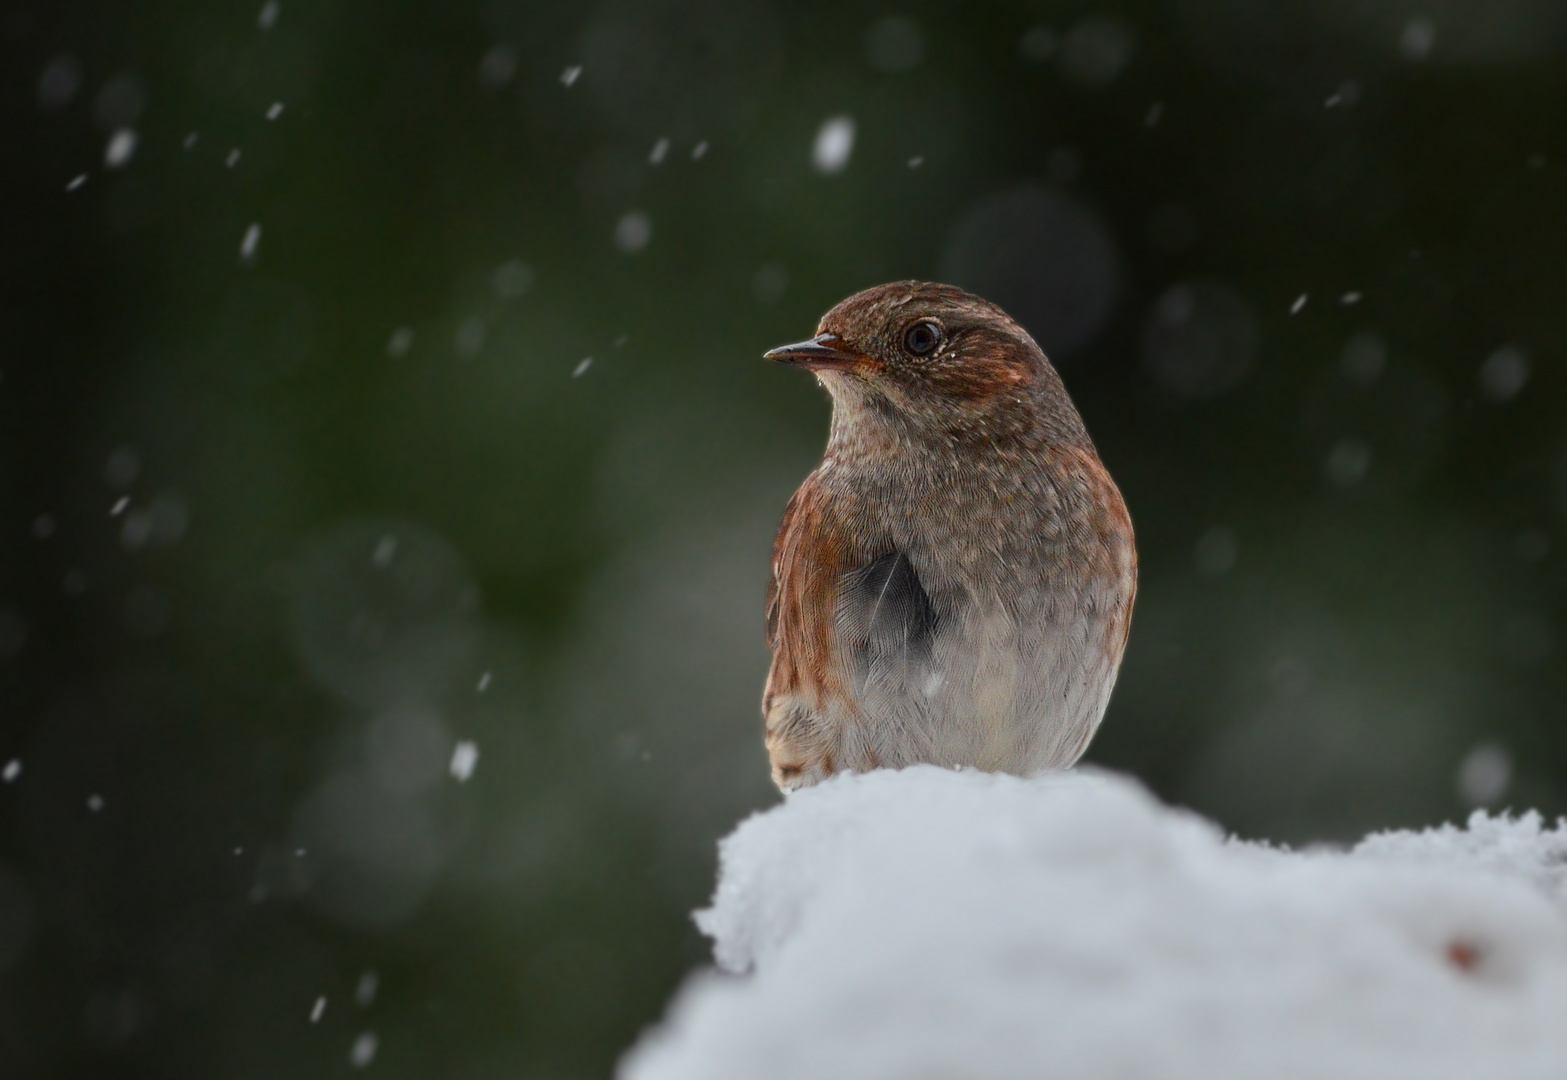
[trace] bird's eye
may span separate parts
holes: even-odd
[[[922,356],[931,353],[941,341],[941,332],[938,326],[932,322],[922,321],[910,327],[905,336],[905,346],[911,354]]]

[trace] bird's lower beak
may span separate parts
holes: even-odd
[[[845,348],[837,335],[828,333],[819,335],[811,340],[774,348],[764,354],[764,358],[814,371],[827,370],[847,370],[863,363],[865,358]]]

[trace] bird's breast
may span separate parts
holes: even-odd
[[[858,478],[844,469],[837,479],[858,485],[847,500],[867,534],[877,536],[876,573],[862,568],[845,573],[839,624],[860,712],[875,734],[877,758],[887,763],[925,760],[1028,773],[1071,763],[1101,717],[1120,657],[1135,579],[1130,530],[1119,495],[1093,454],[1069,448],[1045,460],[1021,461],[964,475],[959,469],[903,469],[901,475]]]

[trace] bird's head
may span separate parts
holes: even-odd
[[[839,303],[821,319],[815,338],[769,351],[765,358],[813,371],[833,396],[836,409],[852,420],[875,415],[928,434],[947,435],[963,430],[1051,426],[1056,441],[1076,442],[1087,436],[1058,376],[1033,338],[996,305],[949,285],[900,281],[866,290]]]

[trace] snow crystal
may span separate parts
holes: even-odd
[[[87,798],[86,803],[87,808],[93,813],[97,813],[101,812],[105,805],[103,797],[100,794],[94,793]]]
[[[258,28],[268,30],[275,24],[280,13],[280,5],[278,0],[268,0],[261,9],[258,18]]]
[[[500,265],[492,274],[491,282],[494,292],[503,299],[514,300],[525,294],[532,286],[534,279],[534,271],[530,265],[520,260],[511,260]]]
[[[662,164],[666,157],[670,148],[670,140],[667,138],[660,138],[655,143],[650,152],[649,159],[650,164],[656,166]]]
[[[274,102],[268,109],[264,117],[269,121],[275,121],[281,116],[284,110],[284,105],[280,102]]]
[[[129,496],[121,496],[111,507],[109,512],[111,517],[117,517],[128,508],[130,501]]]
[[[641,251],[650,242],[652,231],[650,219],[643,212],[633,211],[624,215],[617,224],[614,236],[615,245],[621,251],[629,254]]]
[[[412,328],[404,326],[394,330],[387,344],[387,352],[390,356],[399,357],[407,354],[413,345],[414,335]]]
[[[377,542],[371,556],[371,566],[382,570],[390,565],[396,554],[398,544],[395,535],[385,534]]]
[[[693,161],[702,159],[706,154],[709,148],[708,142],[704,140],[697,143],[693,149],[691,155]]]
[[[484,693],[488,688],[492,679],[491,672],[487,671],[482,673],[477,683],[476,690],[479,693]]]
[[[1365,331],[1356,334],[1349,339],[1341,356],[1341,366],[1345,374],[1353,381],[1360,384],[1370,384],[1378,378],[1385,367],[1387,359],[1387,347],[1382,338],[1373,332]]]
[[[113,133],[106,146],[104,156],[104,163],[107,168],[118,169],[128,164],[134,155],[138,144],[138,136],[135,130],[128,128],[121,128]]]
[[[22,761],[14,758],[7,762],[0,772],[0,780],[8,784],[13,782],[21,775],[22,769]]]
[[[183,141],[182,146],[185,150],[189,150],[195,147],[199,140],[199,133],[195,132],[190,132]]]
[[[1515,397],[1528,381],[1530,373],[1530,364],[1527,354],[1515,346],[1508,345],[1497,349],[1482,364],[1478,373],[1478,381],[1483,394],[1493,402],[1505,402]]]
[[[464,319],[460,322],[454,335],[453,344],[454,350],[459,357],[469,359],[477,355],[482,348],[487,334],[486,322],[481,318],[475,316]]]
[[[915,155],[908,159],[907,164],[908,168],[913,169],[919,168],[924,162],[924,157],[921,155]]]
[[[1088,16],[1074,25],[1061,41],[1058,62],[1059,74],[1068,82],[1090,89],[1105,87],[1114,81],[1125,68],[1132,56],[1134,46],[1129,32],[1115,20],[1101,16]]]
[[[1493,743],[1482,743],[1471,750],[1464,758],[1459,767],[1456,783],[1459,796],[1471,807],[1494,805],[1505,795],[1511,782],[1513,766],[1512,758],[1506,749]]]
[[[475,742],[466,740],[457,742],[454,748],[449,765],[450,775],[460,783],[465,783],[473,776],[479,757],[479,752]]]
[[[378,1038],[374,1032],[365,1032],[358,1037],[352,1046],[349,1057],[350,1063],[356,1068],[365,1068],[374,1060],[378,1047]]]
[[[1057,54],[1060,42],[1058,35],[1049,26],[1035,26],[1025,33],[1018,42],[1017,50],[1021,58],[1032,63],[1044,63]]]
[[[130,487],[140,475],[143,465],[141,456],[134,446],[123,444],[112,449],[105,461],[104,474],[105,483],[110,487],[123,490]]]
[[[239,251],[241,260],[248,263],[254,261],[257,255],[262,230],[258,223],[251,223],[243,236]]]
[[[312,1007],[309,1017],[310,1023],[314,1024],[319,1022],[324,1014],[327,1003],[327,998],[323,995],[317,998]]]
[[[663,1025],[646,1035],[621,1063],[621,1080],[819,1077],[1158,1078],[1541,1078],[1567,1074],[1567,824],[1546,829],[1538,816],[1471,816],[1466,827],[1373,835],[1350,851],[1292,852],[1232,839],[1196,815],[1162,806],[1133,781],[1110,774],[1076,772],[1033,779],[925,767],[834,778],[742,823],[720,846],[721,868],[713,905],[696,917],[724,974],[697,974],[678,994]]]
[[[590,368],[594,359],[592,356],[588,356],[579,362],[574,368],[572,374],[572,378],[579,378],[585,374]]]
[[[1357,103],[1360,97],[1361,91],[1360,85],[1355,80],[1346,80],[1331,94],[1324,100],[1324,107],[1329,108],[1351,107]]]
[[[491,89],[497,89],[507,84],[514,77],[518,64],[518,57],[515,49],[506,43],[498,43],[485,53],[480,63],[479,78],[481,84]]]
[[[36,92],[39,105],[42,109],[52,111],[65,107],[75,96],[81,84],[81,68],[75,58],[69,55],[61,55],[54,58],[42,72],[36,86]]]
[[[125,550],[133,552],[142,550],[151,538],[153,533],[153,523],[150,513],[142,511],[131,511],[126,517],[121,530],[121,544]]]
[[[856,125],[851,117],[845,115],[830,118],[823,122],[817,133],[813,146],[812,159],[815,169],[821,174],[833,174],[843,171],[849,163],[856,135]]]
[[[580,76],[583,70],[580,64],[566,67],[560,76],[560,80],[565,87],[570,88],[577,80]]]
[[[1323,463],[1324,474],[1331,484],[1341,488],[1353,487],[1366,477],[1372,463],[1372,450],[1362,439],[1351,436],[1346,436],[1337,440],[1330,449]]]
[[[81,188],[88,181],[88,174],[82,173],[73,178],[66,186],[65,190],[68,192],[73,192]]]
[[[241,152],[239,148],[232,148],[225,160],[226,167],[231,168],[235,167],[238,163],[241,157]]]
[[[1290,315],[1296,315],[1305,307],[1308,300],[1308,294],[1302,292],[1292,304],[1290,308]]]
[[[1399,47],[1405,57],[1412,60],[1422,60],[1430,53],[1435,43],[1436,29],[1431,20],[1417,16],[1406,23],[1400,36]]]
[[[149,539],[157,546],[171,546],[181,539],[189,526],[190,511],[182,496],[177,491],[166,491],[159,494],[153,501],[147,512],[151,531]]]
[[[355,1002],[361,1008],[367,1008],[374,1002],[379,986],[379,975],[375,969],[368,969],[361,976],[356,986],[355,993]]]

